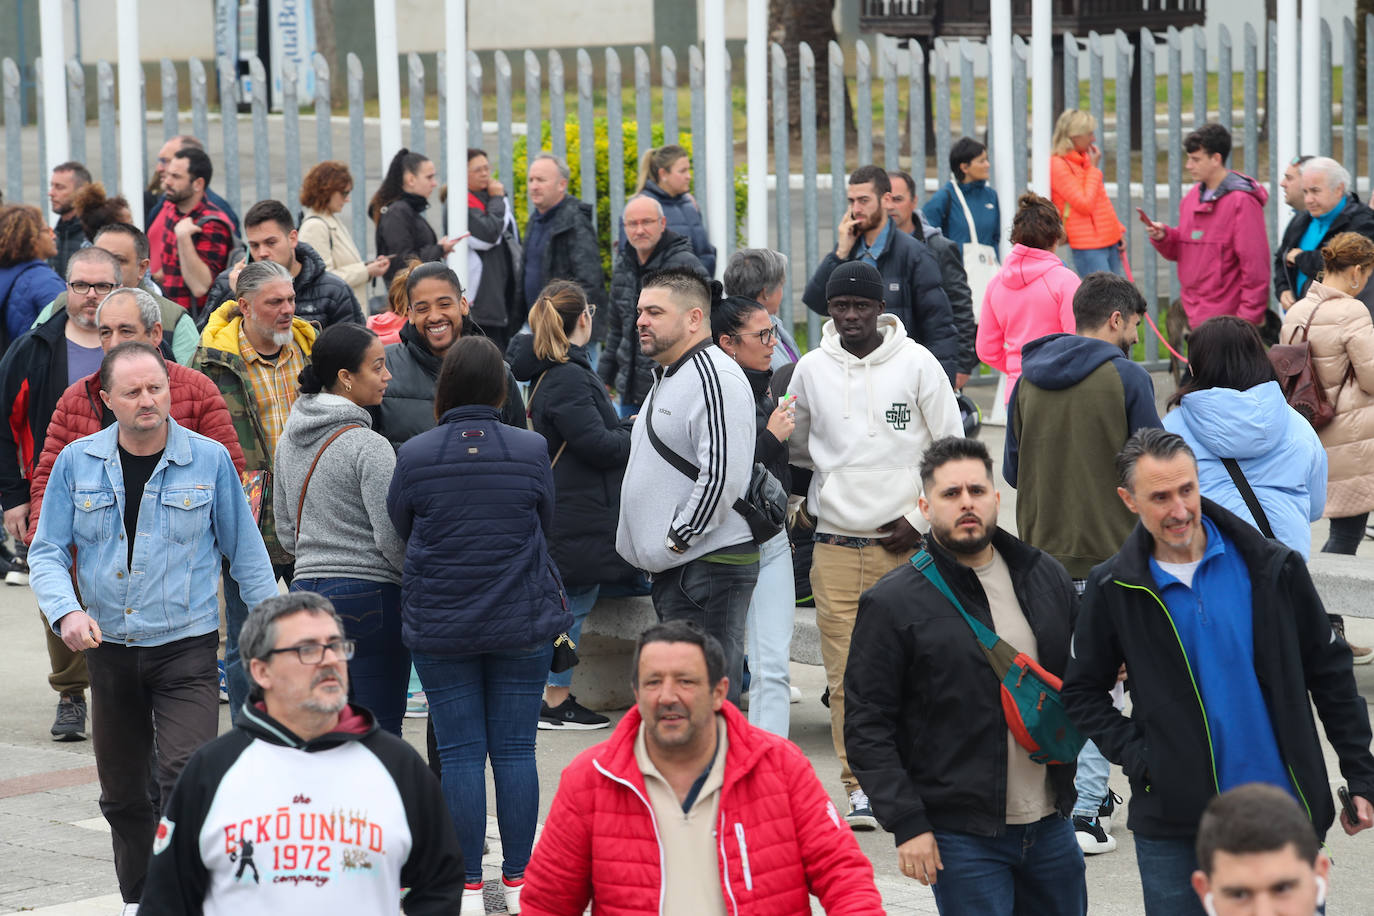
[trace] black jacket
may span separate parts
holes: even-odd
[[[58,220],[53,226],[58,252],[47,262],[59,276],[65,279],[67,263],[71,256],[87,244],[87,238],[81,221],[73,210],[71,218]]]
[[[604,382],[615,389],[625,404],[642,404],[653,383],[652,370],[656,363],[640,352],[638,334],[636,330],[637,306],[642,278],[650,273],[671,268],[689,269],[706,278],[706,270],[696,255],[688,238],[667,229],[643,266],[639,263],[638,254],[626,241],[617,249],[612,275],[610,301],[605,342],[596,370]]]
[[[1007,728],[1000,700],[1000,684],[970,627],[950,602],[908,562],[889,573],[861,596],[845,677],[845,743],[850,766],[870,800],[876,817],[898,844],[935,828],[988,836],[1000,836],[1006,829]],[[1077,598],[1069,576],[1052,557],[998,529],[992,543],[1009,568],[1013,587],[1037,640],[1038,662],[1056,676],[1065,670]],[[925,543],[943,577],[970,615],[992,628],[991,611],[976,574],[928,537]],[[1067,818],[1076,798],[1073,782],[1076,767],[1071,764],[1048,767],[1059,813]]]
[[[756,432],[755,461],[763,463],[766,469],[777,479],[784,489],[790,492],[791,476],[788,463],[789,453],[787,444],[778,440],[767,428],[768,422],[778,405],[778,400],[771,391],[771,384],[774,374],[772,370],[759,371],[741,367],[756,398]]]
[[[1121,765],[1132,786],[1128,828],[1145,836],[1192,837],[1206,804],[1218,791],[1208,726],[1192,672],[1148,566],[1154,540],[1139,523],[1116,556],[1093,569],[1089,575],[1062,695],[1072,719],[1109,760]],[[1357,691],[1349,645],[1335,635],[1301,556],[1278,542],[1264,538],[1250,525],[1204,498],[1201,510],[1236,547],[1250,572],[1256,673],[1282,757],[1318,834],[1324,836],[1335,816],[1331,788],[1310,706],[1315,703],[1352,794],[1374,799],[1374,759],[1370,753],[1371,731],[1366,704]],[[1114,709],[1108,695],[1123,661],[1129,673],[1133,708],[1130,719]]]
[[[582,287],[588,301],[602,307],[606,304],[605,278],[592,206],[577,198],[567,197],[555,207],[549,218],[546,241],[540,253],[540,274],[544,284],[556,279],[571,280]],[[523,305],[540,291],[524,289],[524,268],[517,273],[516,286],[519,303]],[[607,323],[599,313],[593,320],[593,341],[605,340]],[[527,223],[526,236],[528,240],[529,232]]]
[[[949,300],[941,286],[942,274],[931,249],[890,223],[888,241],[876,261],[885,285],[884,310],[898,317],[912,339],[925,346],[941,362],[951,382],[959,369],[960,340],[954,324]],[[831,274],[842,262],[832,250],[822,261],[806,285],[802,300],[813,312],[828,316],[825,286]],[[859,251],[856,244],[846,260],[853,260]]]
[[[972,293],[967,280],[967,274],[963,264],[960,247],[937,230],[923,240],[935,256],[941,272],[942,288],[950,302],[953,320],[958,336],[959,345],[957,363],[958,371],[973,374],[981,363],[976,354],[976,342],[977,328],[972,305]]]
[[[481,263],[481,273],[477,288],[470,293],[472,319],[482,328],[509,328],[516,331],[525,321],[524,305],[516,296],[516,285],[521,262],[521,249],[517,231],[506,227],[507,201],[505,197],[492,197],[484,191],[469,192],[484,203],[485,209],[468,206],[468,227],[473,239],[493,243],[493,247],[473,252]]]
[[[443,260],[444,254],[434,230],[421,214],[428,207],[428,199],[407,192],[382,208],[378,215],[375,237],[377,254],[390,256],[389,268],[382,276],[383,288],[388,289],[395,274],[406,266],[409,260],[434,261]]]
[[[1276,298],[1286,291],[1291,291],[1297,301],[1303,298],[1311,281],[1325,268],[1319,248],[1340,232],[1353,231],[1374,241],[1374,210],[1363,204],[1355,192],[1349,192],[1344,208],[1337,214],[1315,250],[1302,252],[1291,266],[1284,259],[1289,250],[1298,246],[1314,217],[1304,211],[1298,213],[1288,224],[1275,254],[1273,269],[1273,285]],[[1306,275],[1306,281],[1300,289],[1297,284],[1299,271]]]
[[[565,585],[571,587],[626,581],[638,575],[615,551],[622,479],[629,455],[632,420],[621,420],[602,383],[592,370],[585,348],[572,346],[564,364],[535,356],[532,334],[520,334],[511,342],[512,370],[518,380],[532,384],[529,411],[533,428],[547,439],[556,492],[556,505],[548,550],[557,565]]]
[[[5,415],[0,425],[0,507],[7,510],[29,502],[30,480],[42,451],[48,426],[58,401],[68,386],[68,366],[65,333],[68,314],[65,308],[58,311],[48,320],[13,342],[0,361],[0,399]]]
[[[295,315],[321,329],[342,322],[364,323],[362,309],[349,285],[327,270],[320,255],[307,243],[298,242],[294,253],[301,270],[292,280],[296,294]],[[241,257],[233,257],[224,271],[217,277],[205,299],[206,309],[201,315],[195,315],[198,326],[203,330],[212,311],[235,296],[228,279]]]

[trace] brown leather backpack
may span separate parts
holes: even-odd
[[[1328,399],[1316,373],[1308,340],[1311,324],[1319,307],[1317,303],[1303,326],[1294,332],[1289,342],[1275,345],[1267,352],[1287,403],[1305,417],[1315,430],[1321,430],[1335,418],[1335,406]],[[1297,339],[1300,330],[1301,340]]]

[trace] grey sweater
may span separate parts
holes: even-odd
[[[337,577],[401,583],[405,545],[396,532],[387,513],[386,499],[395,464],[395,453],[387,440],[372,430],[370,412],[340,396],[323,393],[301,395],[293,406],[276,451],[273,483],[278,537],[284,550],[296,556],[295,574],[297,578]],[[346,431],[329,445],[318,462],[306,493],[299,539],[296,515],[302,484],[322,445],[334,431],[348,424],[360,424],[363,428]]]
[[[747,492],[754,460],[755,436],[755,400],[745,375],[732,358],[707,341],[693,348],[669,369],[654,368],[655,382],[632,429],[630,458],[623,480],[616,550],[628,563],[649,572],[661,572],[720,549],[750,543],[752,539],[748,525],[732,505]],[[646,422],[651,414],[655,434],[665,445],[701,470],[697,480],[689,479],[661,457],[647,437]],[[681,554],[667,548],[668,538],[685,548]]]

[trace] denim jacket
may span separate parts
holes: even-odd
[[[85,611],[98,623],[104,640],[131,646],[156,646],[215,631],[219,617],[216,588],[222,552],[249,608],[278,593],[268,555],[230,456],[222,444],[184,428],[169,418],[167,446],[145,487],[140,507],[132,566],[129,562],[124,523],[125,491],[117,443],[118,423],[71,443],[57,456],[29,557],[31,585],[43,613],[58,633],[60,617],[83,607],[72,587],[70,546],[77,548],[77,580]]]

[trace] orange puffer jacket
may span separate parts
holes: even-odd
[[[103,427],[104,406],[99,394],[99,374],[95,373],[68,387],[59,400],[47,429],[45,442],[30,488],[29,524],[26,541],[31,542],[34,536],[47,483],[56,457],[66,445],[80,438],[100,431]],[[217,441],[226,447],[237,471],[242,473],[245,467],[244,457],[226,403],[214,383],[199,371],[168,361],[171,400],[170,415],[183,427]]]
[[[1105,190],[1103,173],[1100,168],[1091,165],[1086,154],[1071,150],[1064,154],[1050,157],[1052,201],[1061,213],[1070,248],[1083,250],[1104,248],[1117,244],[1124,236],[1124,229]]]

